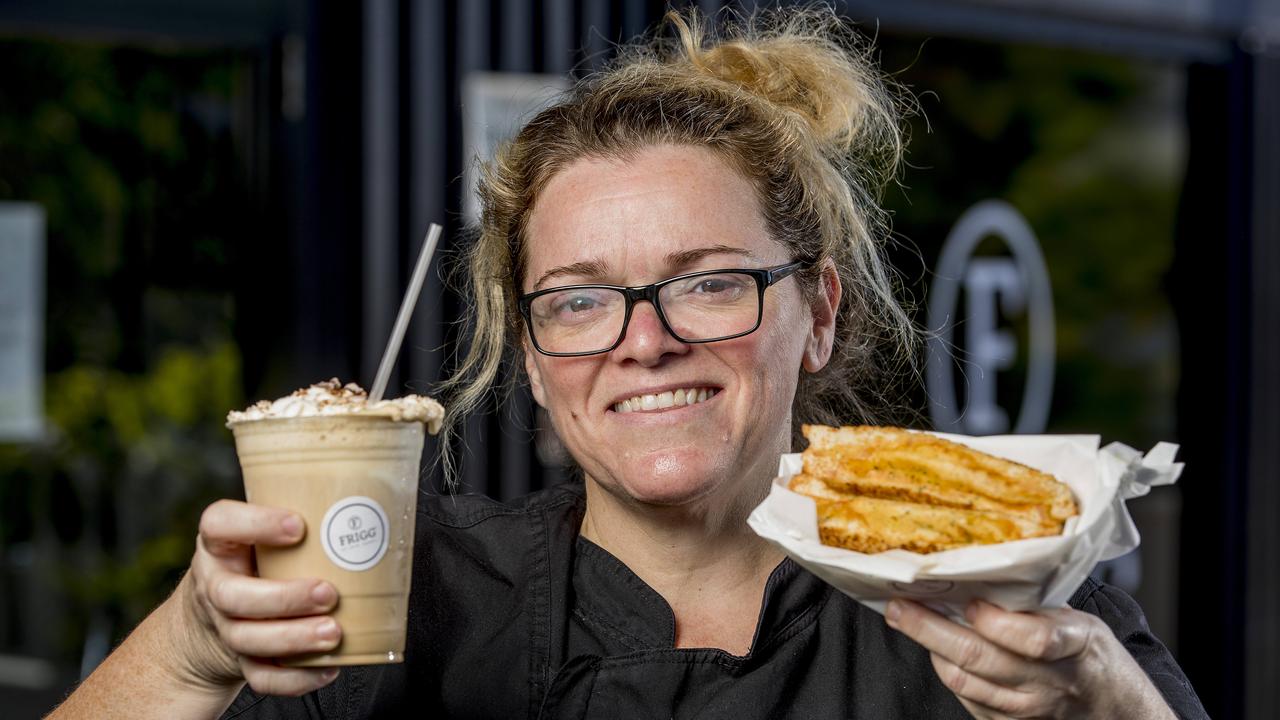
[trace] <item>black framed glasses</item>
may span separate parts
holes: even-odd
[[[797,261],[785,265],[761,269],[728,269],[701,271],[672,277],[647,286],[631,287],[597,284],[585,284],[548,288],[520,296],[517,302],[536,350],[548,356],[581,356],[610,352],[623,341],[635,304],[643,300],[651,303],[663,327],[674,337],[684,343],[708,343],[746,336],[760,327],[765,289],[803,268],[805,262]]]

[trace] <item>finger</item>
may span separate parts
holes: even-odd
[[[942,683],[962,701],[967,701],[977,704],[982,712],[972,712],[977,717],[1009,716],[1018,717],[1039,717],[1042,703],[1037,695],[997,684],[964,669],[934,653],[931,658],[934,669]]]
[[[1008,716],[973,701],[960,697],[956,697],[962,705],[976,720],[1005,720]]]
[[[999,646],[1024,657],[1050,662],[1078,655],[1087,647],[1094,628],[1091,615],[1066,608],[1034,612],[1017,612],[1007,611],[987,602],[978,600],[971,603],[966,611],[966,618],[978,634]]]
[[[218,555],[209,550],[209,545],[201,535],[196,536],[196,551],[192,558],[191,570],[201,589],[208,586],[208,578],[211,574],[221,571],[231,572],[242,575],[255,575],[255,560],[252,546],[235,544],[222,546]],[[203,599],[206,594],[202,589],[200,594]]]
[[[336,647],[341,636],[341,629],[333,618],[325,616],[311,618],[284,620],[232,620],[219,622],[219,631],[223,641],[231,650],[246,656],[276,658],[309,653],[326,652]]]
[[[962,626],[917,603],[901,600],[892,600],[886,608],[886,619],[893,628],[902,632],[930,651],[971,673],[1005,686],[1018,686],[1039,675],[1041,671],[1028,660],[1017,656],[990,642],[971,629]]]
[[[199,533],[206,549],[214,555],[241,554],[244,546],[257,544],[285,546],[294,544],[302,539],[306,526],[298,514],[281,508],[277,508],[224,499],[216,502],[206,508],[200,520]]]
[[[259,694],[270,695],[299,696],[316,690],[332,682],[338,676],[338,668],[286,668],[247,658],[241,658],[241,671],[251,688]]]
[[[331,583],[316,579],[270,580],[223,571],[214,571],[207,581],[207,595],[214,608],[227,617],[251,619],[285,618],[324,614],[333,608],[337,599],[337,591]]]

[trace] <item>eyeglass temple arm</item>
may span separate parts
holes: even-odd
[[[803,261],[796,261],[787,265],[768,270],[766,277],[766,286],[771,285],[787,277],[801,269],[806,263]]]

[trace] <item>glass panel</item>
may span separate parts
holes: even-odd
[[[759,293],[753,276],[741,273],[718,273],[679,280],[662,287],[659,293],[660,300],[668,321],[677,335],[687,340],[697,340],[724,337],[742,333],[752,329],[759,318]]]
[[[1175,397],[1179,376],[1178,329],[1164,285],[1173,257],[1175,224],[1187,145],[1183,105],[1186,77],[1182,64],[1053,47],[900,36],[880,39],[885,69],[917,95],[921,111],[911,121],[910,151],[901,189],[891,188],[887,199],[896,234],[907,240],[890,251],[914,298],[932,300],[938,286],[939,262],[960,218],[984,200],[1005,202],[1026,224],[1046,268],[1054,313],[1048,323],[1054,375],[1043,432],[1098,434],[1145,450],[1158,440],[1175,440]],[[1030,347],[1035,321],[1028,312],[1032,289],[1004,231],[980,235],[952,278],[959,288],[953,309],[955,353],[967,361],[954,367],[950,378],[969,433],[1013,430],[1028,391]],[[1159,637],[1175,646],[1179,487],[1159,488],[1129,506],[1144,537],[1139,554],[1109,568],[1110,579],[1136,594]],[[919,303],[918,321],[935,331],[944,322]]]
[[[276,230],[262,193],[266,155],[253,82],[266,67],[252,51],[170,46],[158,50],[109,43],[0,38],[0,65],[7,75],[0,105],[0,201],[30,202],[46,209],[48,249],[45,410],[51,433],[39,444],[0,444],[0,654],[53,661],[59,683],[83,661],[90,667],[170,591],[190,557],[200,509],[217,497],[235,497],[241,488],[224,413],[245,403],[241,342],[251,337],[252,316],[274,318],[258,304],[238,315],[237,301],[256,269],[277,257]],[[287,275],[269,290],[272,300],[290,297]],[[0,714],[11,718],[9,698],[0,682]]]
[[[529,304],[533,331],[540,346],[546,351],[570,353],[595,351],[610,347],[619,338],[625,318],[625,297],[621,292],[605,288],[576,288],[538,296]]]

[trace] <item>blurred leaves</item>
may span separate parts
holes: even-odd
[[[228,51],[194,50],[166,53],[135,48],[34,40],[0,39],[0,67],[6,68],[6,82],[0,85],[0,198],[35,202],[47,209],[49,245],[49,316],[48,359],[52,370],[84,360],[139,371],[156,345],[135,331],[139,298],[152,287],[224,292],[233,286],[236,245],[230,240],[242,233],[245,215],[234,210],[247,207],[244,172],[230,127],[245,61]],[[230,318],[215,318],[224,326]]]
[[[115,496],[119,501],[140,503],[130,514],[135,525],[129,544],[135,549],[125,558],[106,557],[88,574],[67,576],[68,585],[89,606],[120,602],[131,608],[130,616],[138,617],[161,599],[178,570],[186,565],[194,548],[194,522],[200,510],[210,499],[235,493],[237,475],[229,438],[222,426],[226,409],[244,404],[239,388],[239,353],[233,345],[226,344],[207,353],[178,348],[164,350],[153,372],[139,376],[75,367],[50,378],[49,418],[64,432],[53,453],[73,474],[78,461],[119,456],[125,476],[116,478]]]
[[[164,598],[180,577],[182,569],[190,563],[193,547],[190,541],[175,534],[166,534],[150,538],[143,542],[129,560],[122,562],[113,558],[104,559],[93,572],[85,575],[64,570],[62,580],[86,607],[100,607],[123,604],[125,617],[134,621],[127,623],[131,626]]]
[[[222,426],[226,409],[241,406],[239,351],[229,342],[207,351],[175,347],[165,349],[150,373],[132,374],[80,364],[48,376],[47,413],[53,433],[47,442],[32,446],[0,445],[0,550],[16,541],[31,542],[40,532],[40,518],[47,518],[68,550],[56,575],[74,608],[116,608],[125,627],[131,625],[163,598],[193,550],[195,525],[201,508],[213,499],[238,493],[238,476],[230,436]],[[73,626],[85,617],[84,611],[68,613]],[[74,638],[76,626],[66,631]]]
[[[45,208],[48,225],[46,409],[51,434],[42,444],[0,446],[0,652],[40,646],[55,638],[65,658],[77,658],[90,612],[110,618],[117,633],[127,629],[164,596],[190,557],[200,509],[214,498],[238,493],[238,474],[230,436],[223,426],[226,411],[243,404],[240,353],[233,339],[236,245],[246,223],[247,183],[229,120],[239,99],[247,60],[231,51],[212,49],[165,50],[83,43],[0,38],[0,65],[7,75],[0,87],[0,199],[36,202]],[[10,571],[39,586],[25,606],[4,596],[22,590]]]
[[[74,451],[77,439],[91,437],[95,428],[103,428],[123,446],[144,441],[151,432],[168,427],[187,430],[198,430],[220,426],[228,409],[240,404],[239,379],[239,351],[228,343],[207,352],[198,353],[186,348],[168,348],[163,351],[151,372],[143,375],[132,375],[105,368],[86,365],[73,366],[48,377],[46,406],[49,420],[60,430]]]

